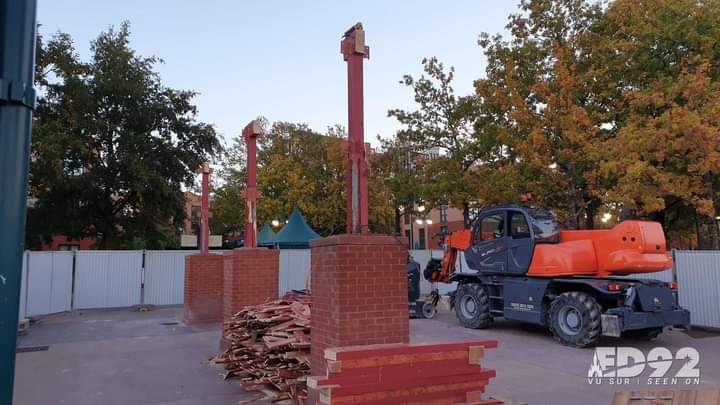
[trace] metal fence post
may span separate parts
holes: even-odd
[[[11,404],[13,397],[14,374],[19,308],[27,197],[27,184],[32,112],[35,106],[34,73],[36,15],[36,0],[0,0],[0,256],[5,261],[0,268],[0,404]]]

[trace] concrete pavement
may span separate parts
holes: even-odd
[[[245,393],[237,382],[221,380],[222,369],[208,364],[207,360],[218,352],[220,332],[218,324],[195,327],[189,327],[182,324],[182,307],[167,307],[139,313],[129,309],[79,311],[49,316],[41,319],[31,327],[29,333],[19,339],[19,347],[49,346],[47,351],[26,352],[17,354],[15,405],[86,404],[158,405],[236,404],[241,400],[254,398],[257,394]],[[497,339],[500,347],[488,351],[484,365],[497,370],[497,376],[488,387],[489,394],[517,403],[526,402],[532,405],[610,405],[614,391],[631,390],[639,386],[589,385],[586,377],[593,358],[593,349],[575,349],[559,345],[545,329],[514,322],[496,321],[492,328],[484,330],[469,330],[459,326],[452,313],[443,311],[433,320],[411,320],[411,342],[422,342]],[[668,331],[652,342],[623,339],[605,339],[601,344],[607,346],[634,346],[646,353],[653,347],[663,346],[675,353],[681,346],[695,347],[701,354],[701,387],[720,387],[720,334],[698,333],[696,339],[681,331]],[[656,388],[687,389],[687,385]],[[257,400],[254,405],[268,404]],[[642,389],[652,388],[641,384]],[[653,369],[647,368],[645,376]]]

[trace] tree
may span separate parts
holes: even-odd
[[[718,213],[718,171],[718,87],[720,80],[720,53],[716,45],[720,42],[720,3],[716,0],[617,0],[609,6],[597,31],[603,40],[598,42],[596,59],[607,68],[612,83],[616,83],[618,88],[615,107],[618,112],[620,130],[617,138],[606,149],[603,176],[610,190],[609,196],[662,223],[667,233],[672,234],[689,225],[687,217],[694,217],[699,248],[720,249],[716,217]]]
[[[591,47],[592,41],[592,28],[602,13],[600,6],[579,0],[525,0],[520,3],[520,13],[510,16],[507,28],[512,35],[508,42],[498,35],[481,34],[479,43],[488,59],[486,77],[475,82],[483,132],[502,149],[493,162],[507,172],[510,185],[518,192],[532,191],[538,204],[554,209],[569,228],[593,227],[596,213],[601,201],[597,191],[597,146],[613,135],[607,128],[608,119],[603,101],[604,89],[596,82],[604,83],[600,73],[593,68]]]
[[[423,186],[422,196],[433,206],[447,204],[462,207],[465,223],[469,223],[470,204],[477,196],[472,186],[472,169],[479,159],[478,143],[473,140],[474,133],[473,128],[475,109],[474,97],[460,97],[455,95],[452,85],[454,78],[454,67],[446,72],[442,63],[435,57],[423,60],[424,74],[417,80],[407,74],[400,83],[413,89],[415,101],[419,108],[414,111],[391,109],[387,115],[394,117],[406,127],[396,134],[400,144],[410,149],[413,153],[428,154],[434,150],[440,153],[432,159],[426,159],[422,167]]]
[[[385,201],[389,201],[391,206],[393,219],[393,230],[395,234],[401,234],[401,217],[403,210],[413,207],[414,203],[422,200],[420,180],[416,170],[419,156],[411,147],[394,138],[385,139],[377,137],[382,146],[379,152],[371,156],[371,168],[373,172],[373,179],[377,179],[379,183],[386,187],[388,195]],[[369,188],[376,189],[376,185],[372,184]]]
[[[192,103],[195,92],[173,89],[164,85],[154,67],[161,59],[139,56],[130,47],[129,23],[123,23],[118,30],[111,28],[91,43],[92,59],[89,63],[80,62],[69,35],[58,33],[46,44],[40,39],[37,58],[39,97],[37,110],[34,114],[30,190],[33,206],[28,211],[28,242],[33,245],[58,233],[73,238],[94,237],[99,248],[161,248],[177,244],[177,230],[184,218],[182,187],[192,185],[197,168],[221,149],[213,126],[196,120],[197,110]]]
[[[245,141],[242,137],[238,137],[233,140],[233,145],[224,151],[220,169],[213,180],[212,189],[212,198],[210,228],[213,233],[223,235],[223,240],[240,240],[244,230],[246,215],[246,203],[242,196],[246,186],[246,178],[247,174]]]

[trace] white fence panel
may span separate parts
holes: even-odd
[[[658,280],[666,282],[673,282],[673,270],[669,269],[664,271],[658,272],[648,273],[644,273],[632,274],[624,277],[624,278],[643,279]]]
[[[678,292],[680,305],[690,311],[692,325],[705,327],[720,328],[720,251],[675,251],[676,266],[679,288]]]
[[[169,305],[182,304],[184,300],[184,280],[185,258],[186,256],[199,253],[197,250],[185,250],[181,251],[145,251],[144,291],[143,303],[153,305]]]
[[[27,259],[27,269],[26,316],[34,316],[67,311],[71,309],[72,271],[73,261],[73,252],[30,252]]]
[[[141,304],[141,286],[143,251],[77,251],[76,259],[74,309],[123,307]]]
[[[26,318],[27,296],[28,259],[29,252],[24,250],[22,259],[21,278],[21,285],[19,305],[19,313],[18,319],[22,320]]]
[[[310,249],[286,249],[280,250],[279,277],[279,291],[280,295],[292,290],[302,290],[309,286],[309,280],[311,261]]]

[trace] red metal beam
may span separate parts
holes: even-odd
[[[205,163],[199,168],[202,175],[202,189],[201,212],[201,226],[200,245],[202,254],[207,254],[209,249],[209,217],[210,219],[209,210],[209,178],[211,171],[208,163]]]
[[[257,156],[257,137],[261,134],[259,125],[254,119],[243,129],[242,134],[246,141],[247,159],[247,181],[244,196],[246,200],[246,216],[245,229],[244,246],[248,248],[253,248],[257,247],[257,241],[256,237],[257,229],[257,223],[256,212],[257,200],[260,196],[257,187],[256,177],[257,165],[256,154]]]
[[[345,32],[341,45],[341,51],[348,67],[348,165],[346,174],[347,222],[347,233],[368,233],[368,202],[367,187],[368,167],[365,154],[364,132],[363,91],[363,59],[369,58],[369,47],[365,45],[365,33],[361,23],[358,23]]]

